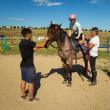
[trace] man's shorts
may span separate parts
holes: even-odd
[[[21,74],[22,80],[28,82],[26,83],[31,83],[35,80],[36,72],[35,67],[21,67]]]

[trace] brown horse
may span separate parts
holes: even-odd
[[[71,40],[68,36],[68,35],[61,27],[61,25],[56,24],[52,24],[52,22],[50,26],[48,29],[47,33],[48,41],[46,43],[45,47],[48,48],[50,44],[51,45],[54,41],[56,41],[58,48],[58,54],[61,59],[62,62],[65,70],[66,75],[65,73],[65,78],[63,82],[63,83],[67,83],[68,82],[67,86],[71,86],[72,85],[71,81],[72,83],[72,69],[73,59],[75,58],[76,54],[76,53],[73,48],[71,41]],[[77,58],[81,58],[83,57],[82,52],[78,52]]]

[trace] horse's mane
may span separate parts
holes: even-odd
[[[59,39],[61,43],[64,43],[66,36],[67,36],[67,32],[61,28],[59,34]]]

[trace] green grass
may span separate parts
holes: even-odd
[[[50,46],[50,47],[45,49],[45,48],[37,50],[35,53],[36,54],[41,55],[39,54],[44,55],[54,55],[58,53],[58,50]],[[19,50],[18,45],[17,45],[13,47],[6,53],[4,53],[0,51],[0,54],[10,55],[11,53],[13,55],[20,54]],[[107,51],[99,51],[99,58],[105,58],[109,59],[110,57],[110,52],[107,53]]]
[[[99,58],[105,58],[109,59],[110,57],[110,50],[109,52],[105,51],[99,51]]]
[[[46,49],[45,48],[37,50],[36,52],[35,50],[35,54],[41,55],[39,54],[44,55],[53,55],[57,54],[58,50],[51,47],[50,47]],[[1,52],[0,50],[0,54],[5,55],[11,55],[9,54],[14,55],[20,54],[18,46],[15,47],[13,47],[7,52]]]

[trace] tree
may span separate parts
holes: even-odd
[[[104,31],[107,32],[107,30]]]
[[[85,31],[88,31],[88,29],[85,29]]]
[[[98,30],[101,32],[103,32],[103,30]]]

